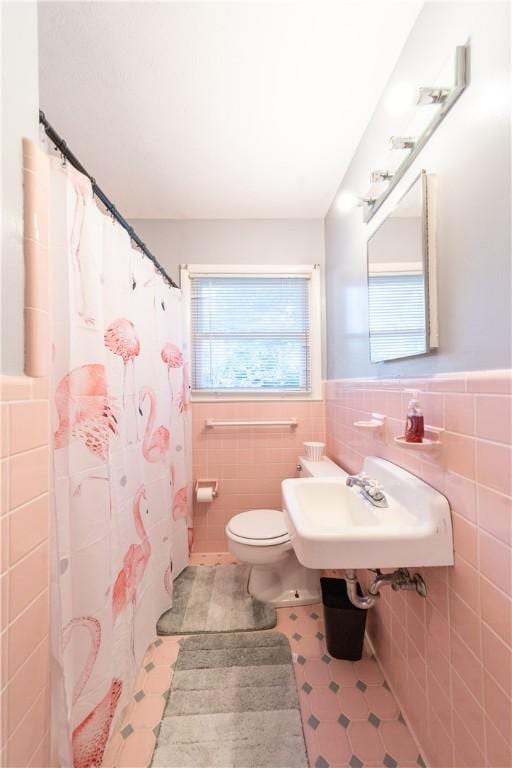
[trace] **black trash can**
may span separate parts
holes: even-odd
[[[361,659],[362,655],[367,611],[354,606],[348,598],[346,582],[344,579],[322,577],[321,582],[322,598],[324,610],[326,643],[329,654],[334,658],[355,661]],[[362,592],[357,584],[358,592],[362,597]]]

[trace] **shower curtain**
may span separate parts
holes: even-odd
[[[172,603],[172,580],[187,563],[192,536],[191,501],[191,457],[188,360],[184,347],[180,291],[169,286],[147,258],[132,248],[128,233],[96,207],[88,178],[51,157],[49,230],[52,277],[51,288],[53,355],[51,396],[54,442],[55,509],[52,530],[53,571],[52,576],[53,675],[53,723],[59,765],[80,768],[99,766],[112,725],[118,721],[130,696],[135,675],[147,647],[154,638],[156,620]]]

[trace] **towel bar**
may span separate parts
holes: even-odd
[[[235,427],[246,426],[250,427],[265,426],[285,426],[294,427],[298,426],[298,421],[295,417],[291,419],[283,420],[234,420],[225,421],[221,420],[207,419],[205,421],[205,427],[209,428],[220,427]]]

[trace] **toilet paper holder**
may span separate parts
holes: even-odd
[[[202,479],[198,478],[195,484],[194,495],[197,499],[197,491],[201,488],[211,488],[213,498],[217,497],[218,493],[218,479],[210,479],[206,478]]]

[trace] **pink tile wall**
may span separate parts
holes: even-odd
[[[28,376],[39,377],[48,376],[49,370],[49,283],[48,260],[48,195],[49,185],[48,174],[49,170],[47,154],[31,141],[24,138],[23,149],[24,225],[25,297],[25,372]]]
[[[498,768],[512,766],[512,569],[511,429],[512,373],[505,371],[441,376],[413,381],[376,379],[328,381],[326,390],[327,454],[350,472],[360,472],[364,455],[379,455],[405,467],[445,494],[451,503],[454,534],[455,567],[422,569],[429,593],[425,602],[414,594],[383,591],[381,603],[368,616],[369,633],[379,659],[430,764],[442,768],[466,766]],[[446,429],[443,435],[444,448],[437,457],[420,456],[397,447],[392,438],[403,433],[403,416],[409,396],[403,390],[407,387],[419,388],[427,424]],[[385,435],[382,439],[357,431],[352,423],[367,418],[373,410],[389,416]]]
[[[1,668],[0,687],[1,766],[41,768],[49,764],[49,595],[48,540],[50,479],[48,385],[47,379],[50,357],[48,329],[49,291],[48,274],[48,158],[35,143],[23,140],[25,296],[25,376],[0,378],[0,456],[1,478],[0,555],[1,611],[0,657]]]
[[[254,508],[281,508],[281,480],[296,475],[297,458],[302,452],[302,443],[307,440],[324,440],[325,423],[323,402],[287,401],[255,402],[194,403],[193,408],[193,452],[194,478],[217,478],[219,482],[219,496],[210,504],[194,504],[194,550],[203,552],[227,550],[227,541],[224,532],[225,525],[234,514]],[[211,429],[204,428],[205,419],[230,420],[266,420],[293,418],[298,418],[298,427],[222,427]]]
[[[48,637],[49,615],[48,534],[49,500],[48,410],[48,380],[22,377],[1,377],[0,423],[1,427],[1,525],[0,544],[1,617],[0,651],[1,661],[0,708],[2,740],[0,765],[10,768],[31,766],[41,768],[48,765],[49,739],[49,657]]]

